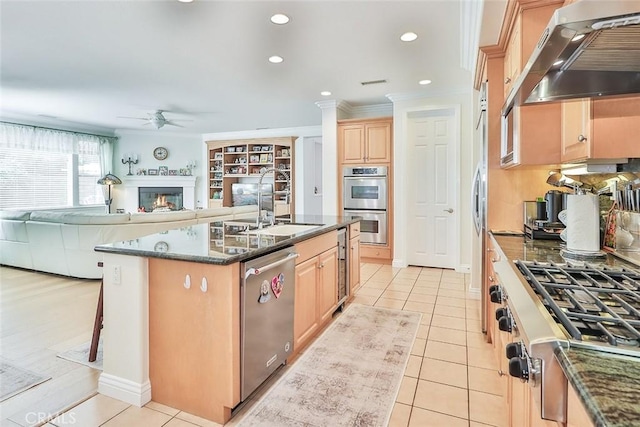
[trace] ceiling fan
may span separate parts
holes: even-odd
[[[185,127],[175,122],[180,121],[193,121],[191,120],[169,120],[162,114],[166,111],[161,110],[157,110],[153,113],[147,113],[148,117],[144,118],[138,117],[132,117],[118,116],[118,118],[124,118],[140,120],[145,120],[144,125],[152,124],[156,129],[159,129],[166,125],[169,125],[179,127]]]

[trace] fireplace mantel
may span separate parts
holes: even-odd
[[[196,176],[133,176],[123,179],[123,184],[125,196],[125,200],[124,207],[126,212],[136,212],[138,208],[138,187],[183,187],[183,204],[185,209],[195,209],[195,192]]]

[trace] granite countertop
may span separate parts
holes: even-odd
[[[569,382],[573,386],[596,426],[620,427],[625,426],[640,426],[640,363],[637,358],[577,347],[571,347],[567,349],[559,348],[556,356]]]
[[[640,426],[640,357],[631,357],[569,344],[569,348],[559,348],[556,356],[571,386],[575,389],[591,418],[596,426]],[[507,258],[545,262],[565,262],[561,255],[561,251],[564,246],[559,240],[536,240],[526,239],[521,236],[495,234],[493,236]],[[606,257],[597,261],[610,266],[624,266],[639,269],[637,263],[630,264],[636,259],[619,253],[620,257],[607,252]],[[514,263],[513,268],[520,274]]]
[[[256,219],[242,219],[218,221],[214,218],[209,222],[174,229],[142,237],[137,239],[96,246],[95,251],[116,254],[177,260],[220,265],[227,265],[257,257],[342,227],[360,221],[361,217],[354,216],[292,215],[291,218],[276,222],[284,224],[314,225],[318,227],[287,235],[259,234],[251,233],[255,228]]]

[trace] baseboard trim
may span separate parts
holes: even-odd
[[[151,387],[149,379],[143,383],[138,383],[119,377],[110,374],[102,373],[99,378],[98,389],[99,393],[112,398],[140,407],[151,401]]]
[[[399,268],[406,268],[408,265],[406,261],[401,259],[394,259],[392,263],[392,267]]]
[[[468,291],[468,297],[471,299],[481,300],[481,290],[477,288],[470,288]]]
[[[460,264],[459,266],[455,268],[455,271],[459,273],[470,273],[471,267],[469,264]]]

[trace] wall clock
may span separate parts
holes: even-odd
[[[169,244],[163,241],[160,241],[156,243],[154,247],[154,251],[159,252],[167,252],[169,248]]]
[[[166,148],[162,147],[158,147],[154,149],[153,154],[156,160],[165,160],[168,156],[168,151]]]

